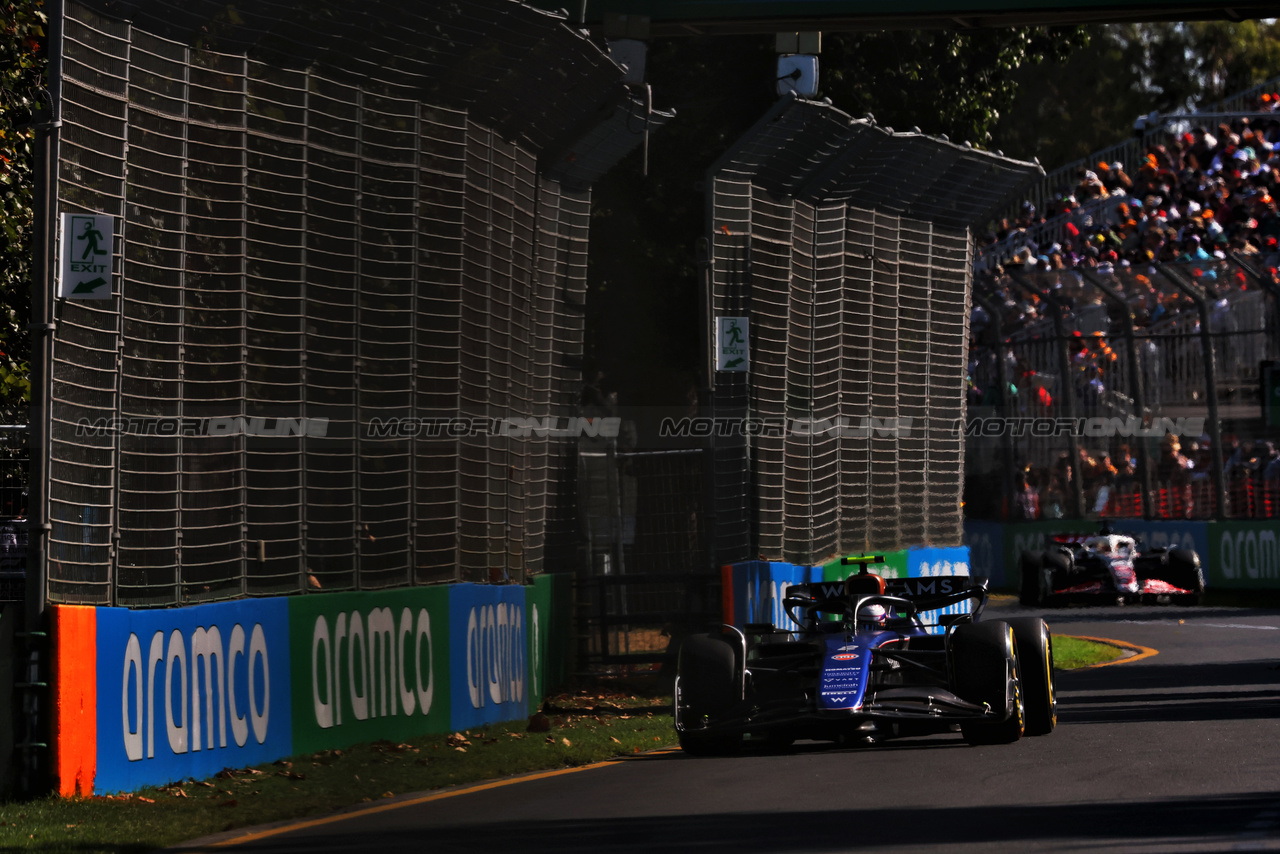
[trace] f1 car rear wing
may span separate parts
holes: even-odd
[[[878,605],[897,617],[917,620],[923,627],[946,626],[976,620],[987,600],[986,582],[973,582],[967,575],[923,578],[885,579],[887,588],[885,594],[850,592],[848,582],[821,582],[794,585],[788,588],[783,603],[784,610],[797,625],[812,626],[817,622],[839,622],[856,630],[858,617],[864,608]],[[944,610],[969,600],[975,601],[968,613],[937,614],[933,620],[924,619],[923,615]]]

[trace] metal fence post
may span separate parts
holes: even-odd
[[[1130,364],[1130,386],[1137,418],[1141,421],[1144,417],[1146,410],[1144,388],[1135,339],[1136,333],[1133,314],[1121,293],[1106,283],[1088,268],[1081,267],[1080,272],[1089,283],[1095,286],[1120,307],[1127,353]],[[1153,519],[1152,498],[1152,465],[1146,442],[1138,442],[1138,454],[1142,472],[1142,506],[1144,519]]]
[[[49,741],[50,729],[47,683],[51,663],[47,621],[47,574],[49,539],[52,528],[48,512],[48,489],[50,471],[51,403],[55,289],[53,263],[58,220],[57,191],[59,128],[61,123],[61,48],[63,9],[61,0],[51,0],[47,6],[50,29],[48,41],[48,83],[49,113],[34,125],[35,230],[32,278],[31,367],[32,407],[29,435],[28,542],[23,629],[20,641],[14,645],[19,664],[14,673],[22,693],[19,730],[20,770],[19,792],[27,796],[42,794],[50,787]]]
[[[703,382],[699,391],[698,415],[711,418],[713,425],[716,410],[714,340],[712,329],[714,318],[712,242],[705,236],[698,239],[695,247],[698,272],[700,326],[699,339],[702,355]],[[703,441],[703,486],[702,490],[703,538],[708,572],[715,573],[718,568],[717,552],[716,548],[718,519],[715,490],[715,430],[711,429]],[[706,233],[711,234],[714,179],[709,179],[703,187],[707,196]]]
[[[1063,402],[1066,417],[1073,422],[1076,418],[1075,397],[1071,374],[1070,358],[1067,352],[1068,338],[1065,329],[1065,316],[1070,309],[1056,295],[1038,288],[1028,282],[1018,272],[1010,271],[1010,277],[1020,288],[1039,297],[1052,307],[1054,331],[1058,341],[1059,365],[1063,381]],[[1083,518],[1086,514],[1079,451],[1079,439],[1075,430],[1071,430],[1068,434],[1070,452],[1069,465],[1073,485],[1072,493],[1076,518]]]
[[[1004,356],[1004,330],[1001,307],[987,295],[979,293],[975,289],[973,297],[987,312],[991,319],[991,333],[992,345],[995,349],[997,382],[1001,391],[1000,398],[999,414],[1006,419],[1013,418],[1008,397],[1009,381],[1007,365]],[[1016,462],[1011,432],[1008,428],[1001,430],[1001,438],[1003,461],[1001,482],[1002,496],[1001,507],[1009,507],[1014,495],[1014,470]]]
[[[1220,520],[1228,518],[1227,495],[1221,443],[1221,437],[1217,391],[1217,375],[1215,355],[1210,326],[1210,315],[1207,300],[1181,278],[1181,271],[1175,271],[1176,265],[1164,265],[1163,270],[1165,275],[1179,290],[1196,304],[1200,318],[1200,340],[1206,375],[1206,397],[1210,436],[1217,437],[1211,444],[1211,469],[1216,507],[1213,518]]]

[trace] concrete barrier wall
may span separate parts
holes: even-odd
[[[1280,589],[1280,525],[1273,521],[1117,520],[1110,523],[1114,531],[1136,535],[1145,547],[1179,547],[1193,549],[1200,557],[1208,588],[1233,589]],[[1018,562],[1022,551],[1041,551],[1053,533],[1093,533],[1099,529],[1096,521],[1064,520],[1006,524],[976,521],[965,523],[965,539],[973,559],[973,573],[991,578],[994,589],[1016,590],[1020,580]]]
[[[56,668],[53,680],[53,758],[60,793],[68,796],[128,791],[295,755],[381,739],[398,739],[524,718],[563,677],[568,643],[569,577],[543,575],[527,586],[461,584],[449,586],[258,599],[149,611],[102,607],[52,606]]]

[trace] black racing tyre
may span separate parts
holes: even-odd
[[[1045,591],[1042,602],[1044,607],[1056,607],[1063,604],[1063,597],[1053,595],[1053,590],[1073,585],[1073,561],[1069,556],[1057,551],[1048,551],[1043,554],[1042,558],[1043,566],[1048,571],[1048,580],[1042,583],[1049,584],[1049,589]],[[1041,578],[1045,575],[1042,571]]]
[[[1025,729],[1025,712],[1013,629],[1006,621],[991,621],[958,626],[951,635],[949,653],[954,693],[962,699],[989,706],[994,713],[992,718],[962,722],[961,731],[966,741],[972,745],[1012,743],[1020,739]]]
[[[1026,713],[1024,734],[1030,736],[1044,735],[1052,732],[1057,725],[1056,698],[1053,667],[1052,634],[1042,618],[1024,617],[1009,620],[1016,641],[1018,662]]]
[[[1073,561],[1069,556],[1058,551],[1050,551],[1043,554],[1044,567],[1051,571],[1051,576],[1057,586],[1063,584],[1072,575]]]
[[[704,728],[730,711],[740,700],[740,683],[733,649],[723,640],[713,635],[691,635],[684,640],[678,658],[677,677],[673,699],[676,709],[677,734],[682,748],[692,755],[716,755],[731,752],[741,743],[741,735],[727,734]]]
[[[1176,548],[1168,552],[1168,564],[1167,581],[1175,586],[1191,591],[1191,593],[1179,595],[1177,600],[1180,604],[1191,605],[1199,605],[1203,601],[1205,582],[1202,568],[1197,554],[1192,549]]]
[[[1023,551],[1019,561],[1020,579],[1019,600],[1022,605],[1028,607],[1040,607],[1044,604],[1045,596],[1042,568],[1042,556],[1029,551]]]

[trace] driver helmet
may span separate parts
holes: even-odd
[[[883,626],[887,618],[887,610],[883,605],[877,604],[868,604],[859,608],[857,614],[857,618],[860,625],[862,624],[878,626]]]

